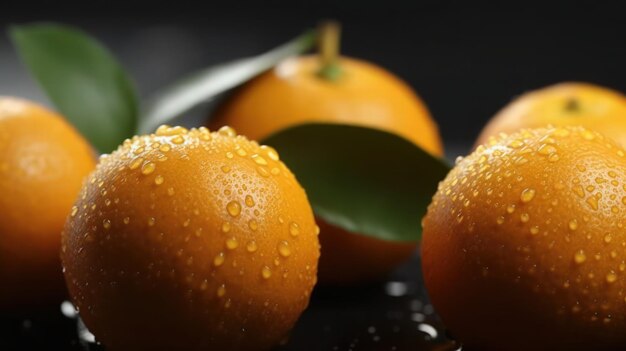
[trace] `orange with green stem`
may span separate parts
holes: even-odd
[[[332,123],[362,126],[390,132],[408,140],[435,156],[443,156],[443,149],[437,126],[423,102],[407,84],[385,69],[368,62],[339,55],[339,26],[332,23],[322,26],[319,44],[320,54],[290,58],[245,85],[218,109],[209,123],[210,128],[217,128],[228,124],[251,139],[262,140],[283,129],[305,123]],[[411,256],[416,246],[416,242],[392,242],[365,235],[350,232],[320,219],[322,251],[319,276],[322,283],[350,284],[377,280]]]

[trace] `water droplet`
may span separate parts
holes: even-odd
[[[256,252],[258,248],[258,247],[257,243],[253,240],[249,242],[248,242],[246,246],[246,250],[251,253]]]
[[[530,228],[530,233],[533,235],[535,235],[539,233],[539,230],[538,226],[534,226]]]
[[[142,174],[147,175],[151,173],[155,170],[156,166],[153,162],[147,161],[149,162],[144,163],[142,166],[141,170]]]
[[[138,157],[134,159],[130,162],[129,168],[132,170],[136,169],[140,167],[144,160],[142,157]]]
[[[606,279],[607,283],[613,283],[617,280],[618,276],[617,275],[614,271],[611,271],[606,275]]]
[[[560,158],[558,154],[556,153],[554,153],[550,155],[548,159],[551,162],[557,162]]]
[[[111,226],[111,221],[108,219],[104,219],[103,221],[103,225],[104,229],[109,229]]]
[[[216,255],[213,261],[214,266],[218,267],[222,265],[223,264],[225,260],[225,256],[223,252],[221,252],[217,255]]]
[[[612,238],[611,234],[606,234],[604,237],[604,242],[606,243],[610,243],[612,239]]]
[[[315,225],[314,231],[315,235],[319,235],[320,231],[320,229],[318,225]]]
[[[163,152],[169,152],[171,150],[171,146],[168,144],[162,144],[159,148],[160,151]]]
[[[256,231],[258,228],[258,224],[256,220],[252,219],[248,222],[248,224],[249,228],[254,231]]]
[[[234,158],[234,154],[232,152],[228,151],[227,153],[226,151],[226,156],[228,159],[232,159]]]
[[[243,157],[247,155],[247,153],[244,149],[240,148],[236,150],[236,152],[239,156]]]
[[[527,188],[523,190],[520,196],[520,200],[525,203],[527,203],[531,201],[534,198],[535,194],[535,190],[530,188]]]
[[[289,228],[289,229],[291,236],[295,237],[299,235],[300,231],[299,225],[297,223],[293,222],[291,222]]]
[[[172,127],[168,125],[160,125],[162,126],[158,127],[155,133],[159,136],[169,136],[182,134],[186,134],[188,131],[186,128],[179,126]]]
[[[507,213],[512,214],[515,210],[516,206],[515,204],[511,204],[507,206]]]
[[[581,185],[577,185],[572,188],[572,189],[576,195],[580,197],[581,198],[583,198],[585,194],[584,191],[583,187]]]
[[[553,135],[559,137],[566,137],[570,135],[570,132],[566,129],[562,128],[558,128],[554,130]]]
[[[503,224],[505,220],[504,216],[499,216],[496,221],[499,225]]]
[[[232,127],[228,126],[222,126],[218,131],[219,134],[225,136],[230,137],[234,137],[237,135],[236,132]]]
[[[175,135],[171,140],[172,143],[179,145],[185,142],[183,136],[179,135]]]
[[[578,223],[576,219],[574,219],[569,222],[569,229],[573,231],[577,229],[578,227]]]
[[[291,250],[287,241],[281,241],[278,245],[278,251],[281,256],[286,257],[290,256],[291,254]]]
[[[167,192],[169,196],[173,196],[175,193],[175,191],[173,187],[169,187],[167,190]]]
[[[586,201],[590,206],[593,210],[597,210],[598,208],[598,200],[596,197],[592,196],[589,196]]]
[[[226,246],[229,250],[233,250],[237,248],[239,245],[238,241],[237,240],[235,237],[231,237],[226,240]]]
[[[231,224],[229,222],[225,222],[223,223],[221,228],[222,232],[226,233],[230,232],[231,228]]]
[[[75,206],[73,206],[71,210],[71,217],[73,217],[77,214],[78,210],[79,209]]]
[[[224,165],[224,166],[221,167],[221,170],[225,173],[229,173],[231,169],[229,166]]]
[[[269,177],[270,175],[269,171],[264,167],[260,166],[258,166],[257,169],[257,173],[263,177]]]
[[[148,220],[148,225],[150,226],[154,226],[156,221],[157,220],[153,217],[150,217]]]
[[[256,163],[259,165],[263,165],[264,166],[268,164],[267,160],[265,158],[258,154],[253,154],[251,157],[254,161]]]
[[[549,144],[542,144],[538,150],[539,154],[543,155],[547,155],[554,154],[557,150],[555,147]]]
[[[530,217],[528,213],[523,213],[520,215],[520,219],[522,223],[527,223],[529,221]]]
[[[246,195],[245,200],[245,204],[249,207],[253,207],[255,204],[253,197],[249,195]]]
[[[592,132],[588,130],[583,130],[581,133],[584,139],[591,141],[591,140],[595,139],[595,134]]]
[[[241,210],[241,205],[236,201],[232,201],[227,204],[227,210],[229,214],[233,217],[236,217],[240,214]]]
[[[262,269],[261,273],[263,278],[265,279],[269,279],[271,277],[272,273],[271,269],[267,266],[264,266]]]
[[[585,262],[587,257],[583,250],[580,250],[576,252],[574,256],[574,260],[577,264],[581,264]]]
[[[160,185],[163,184],[164,180],[164,177],[161,175],[157,175],[154,180],[154,181],[156,185]]]
[[[275,149],[271,147],[266,145],[263,145],[259,148],[264,151],[269,158],[274,161],[278,161],[279,160],[279,156]]]
[[[123,220],[124,225],[125,224],[129,224],[130,223],[130,219],[129,217],[125,217]]]
[[[217,293],[217,296],[221,298],[222,297],[226,294],[226,288],[224,284],[223,284],[219,286],[216,293]]]

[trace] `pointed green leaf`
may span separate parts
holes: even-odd
[[[133,135],[135,131],[138,112],[136,97],[132,83],[122,68],[111,54],[98,42],[81,31],[70,27],[56,24],[31,24],[11,27],[10,34],[13,41],[26,65],[58,110],[62,114],[101,152],[110,152],[124,139]]]
[[[308,50],[312,47],[315,41],[315,35],[314,31],[309,31],[290,41],[272,50],[258,56],[240,59],[227,63],[208,68],[192,75],[155,95],[143,108],[144,113],[140,119],[139,132],[144,133],[150,133],[161,124],[169,123],[176,117],[190,110],[198,105],[216,101],[218,97],[274,66],[279,62],[288,57],[299,54]]]
[[[350,231],[386,240],[401,241],[417,241],[421,236],[421,220],[440,180],[444,178],[451,167],[445,162],[432,156],[412,143],[396,135],[383,131],[362,127],[337,124],[304,124],[280,131],[263,141],[278,150],[282,160],[288,165],[305,189],[316,214],[328,222]]]

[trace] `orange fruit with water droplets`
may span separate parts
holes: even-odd
[[[305,192],[274,150],[238,135],[228,126],[212,134],[205,128],[187,130],[181,127],[162,126],[153,135],[139,136],[127,141],[111,154],[102,158],[96,170],[85,184],[64,230],[62,256],[68,288],[85,324],[109,350],[208,350],[265,350],[277,345],[288,333],[308,303],[315,282],[319,254],[318,231]]]
[[[322,64],[317,56],[290,58],[244,86],[220,107],[208,125],[214,129],[228,124],[252,139],[261,140],[286,128],[305,123],[334,123],[349,124],[378,129],[393,133],[410,141],[436,156],[443,156],[443,149],[437,126],[423,102],[408,85],[389,72],[378,66],[364,61],[345,57],[338,59],[342,74],[335,80],[324,79],[318,74]],[[409,259],[415,250],[416,244],[386,241],[350,232],[329,224],[323,224],[320,238],[322,245],[322,256],[320,262],[320,283],[351,284],[379,279],[399,264]]]
[[[527,130],[497,139],[493,138],[458,163],[440,185],[423,221],[424,233],[421,248],[425,283],[434,306],[451,333],[470,349],[489,351],[548,350],[622,350],[626,344],[626,184],[626,159],[624,150],[607,137],[580,127],[560,127]]]
[[[626,147],[626,96],[616,91],[603,87],[586,83],[569,82],[554,85],[526,93],[514,100],[494,116],[492,120],[485,126],[476,144],[479,145],[487,141],[490,136],[494,136],[500,133],[511,133],[523,128],[539,128],[547,125],[562,126],[581,126],[595,130],[612,139]]]
[[[0,309],[29,308],[39,305],[60,303],[65,293],[59,258],[60,238],[63,226],[84,178],[95,166],[95,155],[87,142],[59,115],[31,102],[14,98],[0,97],[0,280]]]

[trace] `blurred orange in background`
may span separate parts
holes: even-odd
[[[26,307],[50,303],[60,303],[65,291],[59,257],[62,228],[85,176],[95,167],[95,155],[90,146],[75,129],[57,114],[31,102],[14,98],[0,97],[0,195],[0,272],[0,309]]]
[[[337,29],[331,25],[322,28],[321,54],[287,59],[268,72],[246,84],[220,107],[210,121],[209,126],[215,129],[227,124],[251,139],[261,140],[285,128],[305,123],[338,123],[362,126],[390,132],[405,138],[435,156],[443,156],[443,147],[437,126],[424,103],[405,82],[381,67],[362,60],[338,56],[337,49]],[[409,259],[418,245],[414,242],[392,242],[348,231],[318,219],[322,251],[319,270],[319,279],[321,283],[341,285],[368,282],[381,278],[399,264]],[[348,139],[344,147],[350,147]],[[319,142],[324,143],[322,135]]]
[[[522,128],[536,128],[551,125],[557,126],[578,125],[595,130],[611,138],[623,146],[626,146],[626,97],[618,91],[592,84],[575,82],[565,82],[526,93],[515,99],[493,117],[491,121],[487,123],[476,142],[476,146],[485,143],[489,137],[502,132],[510,133]]]

